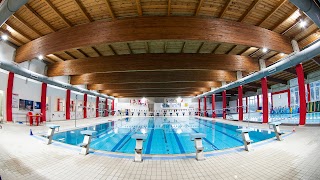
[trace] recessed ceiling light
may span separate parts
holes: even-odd
[[[280,53],[280,56],[284,56],[284,53]]]
[[[8,35],[4,34],[1,36],[1,39],[5,41],[8,40]]]
[[[39,60],[43,60],[44,56],[43,58],[43,55],[39,55],[38,58]]]
[[[264,47],[262,50],[263,53],[265,53],[269,50],[268,49]]]
[[[307,24],[307,22],[303,20],[300,21],[300,26],[301,28],[305,28]]]

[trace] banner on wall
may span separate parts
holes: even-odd
[[[178,102],[178,98],[164,98],[164,103],[179,103],[183,102],[183,99],[180,98],[179,101],[181,102]]]
[[[34,102],[29,100],[20,99],[19,102],[19,110],[29,111],[33,111],[34,106]]]
[[[148,100],[146,100],[143,102],[142,103],[141,99],[131,99],[130,101],[130,105],[138,105],[147,106],[148,102]]]
[[[19,95],[18,94],[14,94],[13,92],[12,97],[12,108],[18,108],[19,106]]]
[[[41,109],[41,102],[35,102],[34,107],[34,109]]]

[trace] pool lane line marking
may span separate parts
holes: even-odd
[[[111,151],[114,152],[115,152],[122,143],[132,132],[132,130],[131,130],[117,143]]]
[[[172,126],[171,124],[173,134],[176,140],[181,153],[184,154],[185,152],[185,151],[181,142],[179,138],[178,137],[178,136]]]
[[[203,139],[208,143],[213,146],[214,150],[218,150],[220,149],[216,146],[210,141],[206,138],[204,137]],[[197,133],[200,133],[198,131],[193,128],[190,128]]]
[[[211,127],[205,124],[201,123],[199,123],[210,128],[215,129],[215,131],[219,132],[237,141],[241,143],[241,144],[244,142],[234,137],[229,135],[229,134],[226,133]],[[220,127],[222,127],[221,125]]]
[[[144,159],[153,160],[175,160],[188,159],[195,158],[195,156],[193,155],[186,155],[184,156],[173,156],[169,157],[163,156],[149,156],[143,157]],[[209,152],[205,154],[204,153],[205,157],[212,157],[229,154],[236,152],[240,152],[244,151],[244,147],[238,147],[240,148],[232,149],[228,149],[221,151],[217,151]],[[106,151],[101,152],[97,151],[90,151],[90,154],[107,157],[114,158],[131,159],[135,156],[133,155],[129,155],[115,154],[109,153]],[[54,141],[51,145],[63,148],[65,148],[69,150],[73,150],[79,152],[82,148],[74,145],[72,145],[63,143],[58,141]],[[260,142],[252,145],[257,148],[264,145],[272,143],[278,141],[273,138],[272,138],[268,140],[264,140],[264,142]],[[37,135],[32,136],[32,137],[41,141],[44,142],[46,141],[46,138],[42,137],[38,137]],[[285,138],[295,133],[293,132],[289,132],[291,133],[285,134],[281,137]]]
[[[145,154],[150,154],[152,141],[154,132],[154,121],[150,120],[152,121],[149,120],[150,123],[152,123],[152,129],[150,134],[148,138],[149,138],[148,141]]]

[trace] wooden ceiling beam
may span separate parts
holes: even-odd
[[[219,18],[223,18],[223,17],[228,9],[230,5],[231,5],[233,0],[229,0],[227,1],[226,2],[226,3],[224,7],[220,13],[219,16]]]
[[[283,84],[287,84],[287,81],[285,80],[272,77],[268,76],[270,77],[267,77],[267,80],[278,83]]]
[[[19,16],[17,14],[13,14],[12,17],[19,21],[21,23],[26,26],[35,33],[39,36],[42,36],[42,33],[41,33],[28,23]]]
[[[80,11],[86,19],[90,22],[94,21],[93,20],[92,17],[88,14],[85,8],[80,0],[74,0],[75,3],[78,7]]]
[[[46,3],[49,7],[50,5],[50,7],[59,17],[68,27],[72,27],[72,23],[68,20],[66,19],[64,15],[62,15],[62,13],[54,6],[50,0],[45,0]]]
[[[99,56],[103,56],[103,54],[101,54],[101,53],[96,47],[92,47],[92,48]]]
[[[299,38],[297,41],[300,42],[306,38],[312,35],[313,34],[318,32],[319,30],[319,28],[316,28],[316,29]]]
[[[60,62],[65,60],[59,58],[53,54],[48,54],[50,55],[46,55],[46,57],[51,59],[55,62]]]
[[[319,67],[320,65],[320,57],[316,57],[312,59]]]
[[[159,71],[164,70],[168,71],[183,70],[217,70],[240,71],[246,71],[250,72],[259,70],[259,66],[257,61],[249,57],[245,56],[218,54],[173,54],[168,53],[164,54],[140,54],[130,55],[108,56],[85,58],[77,59],[55,64],[48,67],[48,76],[77,75],[88,73],[122,72],[141,71]]]
[[[87,58],[90,56],[82,50],[80,49],[76,49],[77,51],[81,53],[81,54]]]
[[[215,53],[217,50],[221,45],[222,44],[217,44],[219,45],[215,45],[217,46],[213,49],[211,53],[214,54],[215,54]]]
[[[204,0],[200,0],[198,4],[197,8],[195,12],[195,16],[198,16],[200,10]]]
[[[132,54],[133,54],[132,50],[129,43],[126,43],[129,51],[131,55]]]
[[[181,49],[180,53],[184,53],[184,49],[186,45],[186,42],[183,42],[183,45]]]
[[[241,22],[243,22],[246,18],[252,11],[253,10],[254,10],[257,5],[258,5],[260,1],[263,1],[261,0],[254,0],[244,14],[242,15],[238,21]]]
[[[197,50],[197,53],[199,53],[204,44],[204,43],[203,41]]]
[[[287,2],[287,0],[280,0],[273,10],[261,21],[259,22],[257,26],[259,26],[265,22],[267,20],[273,15],[274,15],[275,12],[279,10],[279,8]]]
[[[287,16],[276,24],[271,28],[272,31],[276,29],[277,28],[286,21],[295,13],[297,12],[295,11],[299,11],[295,8],[290,12],[289,12]]]
[[[114,55],[119,55],[117,53],[111,44],[108,45],[108,46]]]
[[[248,47],[246,48],[237,54],[238,55],[242,55],[250,49],[252,47]]]
[[[110,3],[109,0],[105,0],[106,6],[109,12],[109,13],[112,18],[112,19],[116,19],[116,18],[113,11]]]
[[[0,31],[2,34],[6,34],[9,38],[9,39],[13,39],[12,40],[17,42],[18,43],[22,45],[23,44],[25,43],[23,42],[17,38],[13,36],[10,32],[1,28],[0,27]]]
[[[73,55],[69,52],[67,51],[65,51],[63,52],[72,58],[75,59],[77,59],[77,57]]]
[[[172,89],[183,88],[196,88],[203,87],[208,88],[215,87],[219,87],[221,86],[221,82],[215,81],[210,81],[206,82],[200,81],[202,82],[178,82],[170,83],[172,82],[156,83],[133,83],[113,84],[88,84],[87,87],[90,90],[103,90],[107,89],[114,90],[133,89],[153,89],[168,88]]]
[[[233,45],[235,46],[231,46],[233,47],[225,53],[227,54],[231,54],[229,53],[232,52],[237,46],[238,45]]]
[[[110,94],[111,96],[118,97],[179,97],[177,96],[182,97],[188,97],[195,96],[195,94],[191,92],[192,93],[162,93],[152,94],[144,93],[136,94],[138,93],[122,94],[118,93]],[[199,93],[201,92],[196,92]]]
[[[4,23],[4,24],[14,30],[14,31],[22,36],[29,41],[32,41],[33,37],[32,39],[31,37],[20,30],[15,26],[11,23],[7,21],[7,22]]]
[[[175,82],[187,82],[210,81],[214,80],[219,81],[236,81],[236,74],[235,72],[219,70],[204,71],[186,70],[181,70],[179,71],[155,71],[145,72],[147,71],[139,72],[125,72],[103,73],[92,73],[79,75],[75,76],[71,76],[71,84],[75,85],[84,84],[101,84],[105,83],[109,84],[126,83],[152,83]]]
[[[139,0],[135,0],[138,14],[140,16],[142,16],[143,13],[142,12],[141,1]]]
[[[164,53],[167,53],[167,41],[165,41],[164,46]]]
[[[66,59],[61,56],[57,54],[51,54],[54,56],[58,58],[59,59],[61,59],[61,61],[65,61]]]
[[[144,41],[161,40],[197,40],[235,44],[261,48],[263,46],[271,50],[290,54],[292,50],[290,39],[279,34],[260,27],[252,26],[242,23],[232,22],[222,19],[211,19],[191,17],[143,17],[139,18],[129,18],[116,21],[98,21],[69,28],[63,31],[58,31],[34,40],[29,43],[22,46],[17,50],[16,62],[20,62],[32,59],[39,54],[51,54],[57,52],[81,47],[92,46],[104,43],[108,44],[118,42]],[[181,31],[181,26],[189,30]],[[67,37],[69,41],[61,41]],[[216,29],[213,31],[208,31],[208,29]],[[92,37],[92,32],[96,33]],[[255,41],[250,40],[255,38]]]
[[[203,92],[210,91],[210,88],[203,88],[200,87],[196,88],[178,88],[180,89],[173,88],[175,89],[167,88],[149,89],[133,89],[115,90],[101,90],[100,92],[105,94],[118,93],[148,93],[152,94],[157,93],[169,93],[186,92],[188,93],[198,91]]]
[[[56,30],[53,26],[49,24],[46,20],[37,13],[30,5],[26,4],[24,6],[33,14],[44,24],[53,32],[57,31]]]
[[[146,53],[150,53],[148,42],[146,40],[145,45]]]
[[[167,16],[169,16],[171,15],[171,0],[168,0],[168,8],[167,13],[168,11]]]

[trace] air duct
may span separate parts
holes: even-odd
[[[222,92],[224,90],[232,89],[244,84],[246,84],[259,80],[264,77],[270,76],[277,73],[278,72],[285,70],[302,62],[306,60],[307,60],[311,59],[320,54],[320,41],[317,41],[307,48],[297,53],[293,53],[287,56],[278,62],[258,72],[254,73],[234,82],[221,87],[217,89],[197,96],[197,98],[203,97]]]
[[[4,0],[0,5],[0,28],[7,20],[12,15],[22,6],[28,2],[28,0]]]
[[[101,94],[96,92],[90,91],[86,89],[75,87],[69,84],[56,81],[49,79],[48,77],[34,72],[18,66],[19,65],[9,62],[0,60],[0,68],[14,73],[31,79],[49,84],[55,86],[60,87],[74,91],[91,95],[103,98],[110,99],[114,99],[113,97]]]
[[[320,27],[320,9],[317,5],[313,0],[290,0],[291,4],[292,3],[305,13],[311,19],[312,19],[315,24],[319,27]]]

